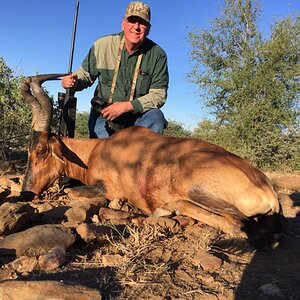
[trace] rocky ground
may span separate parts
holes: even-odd
[[[299,237],[300,225],[300,173],[286,174],[272,173],[268,174],[275,184],[286,217],[292,229],[291,234],[283,236],[278,244],[274,245],[273,249],[268,248],[256,251],[242,253],[236,249],[226,250],[217,246],[219,241],[228,238],[226,235],[191,219],[180,216],[162,217],[158,219],[145,216],[127,203],[117,199],[109,204],[102,198],[87,199],[77,198],[56,185],[43,194],[42,199],[26,203],[18,201],[25,165],[26,157],[7,163],[2,161],[0,168],[0,299],[152,299],[157,300],[168,299],[300,299],[300,241]]]

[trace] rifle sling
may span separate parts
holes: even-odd
[[[108,101],[109,104],[112,104],[113,96],[115,89],[121,60],[122,53],[125,43],[125,39],[124,34],[121,40],[118,52],[114,73],[110,94]],[[138,76],[143,54],[141,52],[138,56],[136,64],[133,78],[130,93],[129,101],[133,100]]]

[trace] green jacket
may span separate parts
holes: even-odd
[[[123,49],[122,55],[115,91],[113,97],[113,102],[122,101],[129,101],[130,91],[136,63],[140,51],[144,52],[139,73],[137,80],[135,94],[132,104],[134,108],[134,113],[142,113],[154,108],[159,108],[163,106],[167,97],[168,82],[169,80],[166,54],[162,48],[146,37],[144,44],[137,51],[130,55]],[[124,33],[120,33],[102,37],[96,40],[83,62],[81,66],[76,72],[78,76],[78,83],[75,91],[79,91],[92,85],[98,77],[98,85],[97,89],[99,97],[108,100],[112,83],[116,61],[118,54],[120,42]]]

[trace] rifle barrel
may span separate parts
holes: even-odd
[[[79,1],[77,0],[76,5],[75,13],[74,17],[73,28],[72,35],[71,46],[70,53],[69,64],[68,73],[71,73],[72,71],[73,58],[74,50],[75,40],[77,24],[78,13],[79,5]]]

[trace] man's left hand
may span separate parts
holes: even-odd
[[[112,121],[124,113],[133,111],[133,107],[131,103],[132,102],[126,101],[128,102],[116,102],[108,106],[101,110],[102,115],[109,121]]]

